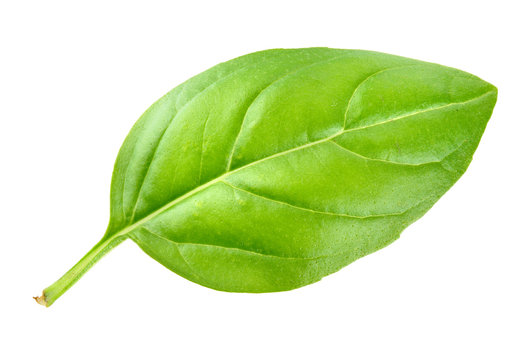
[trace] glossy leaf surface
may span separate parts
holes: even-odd
[[[247,55],[216,66],[178,86],[154,104],[137,122],[126,139],[118,156],[112,180],[110,225],[97,254],[102,254],[122,239],[131,238],[149,255],[171,270],[197,283],[219,290],[241,292],[264,292],[288,290],[314,282],[359,258],[385,246],[397,238],[403,229],[423,215],[463,174],[470,162],[496,102],[497,89],[473,75],[447,67],[369,51],[310,48],[265,51]],[[44,294],[50,300],[63,293],[51,286]],[[73,283],[85,270],[81,270],[68,279]],[[100,255],[88,260],[93,263]]]

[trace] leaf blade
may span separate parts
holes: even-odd
[[[204,150],[216,148],[211,136],[227,124],[210,110],[206,116],[206,121],[199,126],[201,135],[191,135],[184,126],[174,132],[184,137],[165,145],[184,151],[179,155],[168,151],[173,162],[156,166],[166,170],[152,176],[147,182],[153,187],[139,200],[156,204],[130,220],[134,224],[127,229],[137,243],[159,262],[179,273],[172,264],[179,257],[186,260],[188,271],[184,276],[203,285],[222,290],[260,292],[259,281],[265,281],[263,291],[284,290],[313,282],[358,258],[382,247],[394,240],[405,227],[417,219],[444,194],[466,169],[495,103],[496,89],[472,75],[437,65],[375,53],[347,51],[346,55],[326,54],[325,59],[286,67],[279,76],[273,64],[270,73],[256,90],[247,89],[240,110],[228,109],[229,120],[238,126],[231,130],[233,140],[224,142],[230,145],[217,160]],[[288,278],[275,290],[269,269],[252,269],[252,261],[243,267],[249,274],[262,272],[263,278],[247,282],[241,277],[239,285],[206,270],[201,262],[230,265],[239,256],[249,255],[312,260],[316,265],[310,270],[292,270],[301,274],[309,271],[314,275],[292,287]],[[309,84],[332,82],[330,98],[341,99],[342,105],[325,113],[317,112],[315,118],[330,121],[309,133],[303,133],[317,122],[307,123],[296,117],[293,121],[299,128],[283,132],[277,129],[310,103],[315,92]],[[469,104],[479,102],[478,124],[470,124],[471,134],[462,132],[445,143],[449,135],[444,133],[438,138],[414,137],[403,124],[414,119],[428,131],[438,120],[443,128],[445,110],[452,110],[447,118],[459,120],[476,112]],[[183,105],[189,112],[186,124],[198,122],[202,110],[216,108],[216,92],[231,88],[246,71],[235,71],[233,80],[230,74],[213,82]],[[284,213],[270,203],[319,216],[345,217],[351,223],[341,225],[329,223],[321,218],[297,217],[299,225],[318,224],[328,230],[314,238],[287,225],[292,213],[276,218],[275,213]],[[181,176],[188,185],[177,191],[168,191],[168,168],[175,168],[175,162],[182,162],[183,168],[196,166],[195,178]],[[152,239],[147,241],[146,230],[178,245],[178,255],[167,256],[153,250]],[[388,108],[374,105],[378,95],[399,77],[409,81],[399,94],[384,101]],[[334,82],[345,71],[348,61],[365,63],[366,68],[353,75],[357,80],[339,88]],[[260,232],[275,226],[264,218],[277,219],[284,234],[273,232],[281,242],[263,234],[253,236],[254,227],[241,224],[249,221],[245,215],[252,218]],[[282,96],[291,92],[300,99],[289,112],[282,105]],[[184,158],[195,140],[200,144],[199,156]],[[331,259],[335,256],[349,259],[335,264],[319,264],[319,259]],[[204,177],[205,164],[216,163],[219,169]],[[310,108],[318,109],[331,104],[325,97]],[[393,149],[398,134],[406,144]],[[415,87],[424,89],[421,95],[433,97],[431,101],[423,100]],[[262,221],[248,214],[262,211]],[[223,214],[240,220],[234,221],[223,220]],[[160,195],[154,183],[167,190]],[[402,126],[391,136],[391,127]],[[386,111],[394,116],[381,120]],[[254,203],[251,213],[247,210],[249,202]],[[210,216],[218,222],[203,221]],[[250,67],[248,75],[260,67]],[[400,102],[407,104],[397,112]],[[382,143],[376,144],[370,139],[380,139]],[[232,278],[240,278],[235,269]],[[280,112],[267,113],[276,107]],[[425,152],[430,145],[436,150]],[[240,97],[233,91],[229,97]],[[285,136],[284,146],[278,140]],[[277,137],[272,141],[267,132]],[[217,210],[204,205],[214,204]],[[232,256],[222,256],[223,250]],[[218,104],[228,102],[225,97]],[[381,238],[373,234],[382,232]],[[224,170],[218,165],[224,162]]]

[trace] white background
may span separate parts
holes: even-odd
[[[529,16],[525,1],[287,1],[144,1],[10,1],[0,4],[0,212],[1,229],[0,270],[0,359],[513,359],[531,359],[531,234],[530,158],[531,114]],[[268,48],[311,46],[370,49],[439,63],[471,72],[499,87],[498,104],[467,174],[420,220],[408,228],[397,242],[310,286],[291,292],[255,295],[217,292],[191,283],[163,268],[128,240],[110,253],[49,309],[39,306],[32,299],[77,261],[102,235],[107,225],[110,178],[116,154],[131,125],[148,106],[174,86],[217,63],[254,51]]]

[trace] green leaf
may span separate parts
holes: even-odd
[[[470,162],[496,102],[497,92],[495,87],[468,73],[435,64],[369,51],[310,48],[286,50],[271,50],[250,54],[218,65],[178,86],[150,107],[135,124],[119,152],[112,179],[110,224],[104,237],[82,260],[53,285],[37,300],[49,306],[105,253],[126,238],[132,239],[148,254],[169,269],[194,282],[219,290],[238,292],[266,292],[288,290],[310,284],[356,260],[389,244],[410,224],[423,215],[463,174]]]

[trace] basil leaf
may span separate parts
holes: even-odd
[[[119,152],[112,179],[110,224],[102,240],[74,267],[36,299],[42,304],[50,305],[105,253],[125,239],[130,237],[149,255],[171,270],[196,283],[219,290],[238,292],[266,292],[288,290],[310,284],[356,260],[387,245],[398,237],[402,230],[423,215],[463,174],[470,162],[496,102],[497,88],[474,76],[455,69],[405,58],[368,51],[310,48],[264,51],[247,55],[216,66],[173,89],[145,112],[132,129]]]

